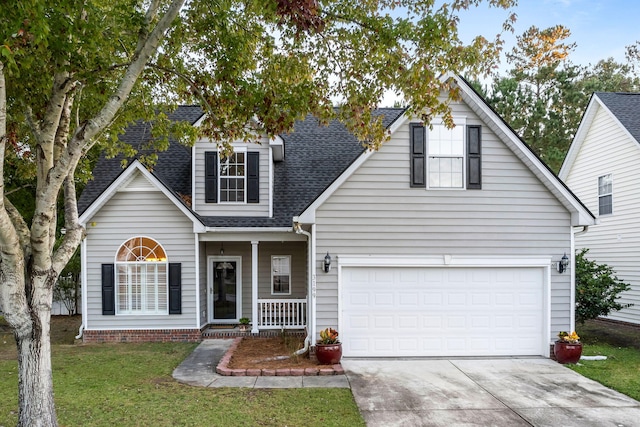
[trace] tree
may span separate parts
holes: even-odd
[[[611,312],[620,310],[632,306],[632,304],[623,304],[618,301],[620,293],[630,289],[630,285],[618,279],[613,269],[606,264],[599,264],[592,260],[587,259],[586,256],[588,249],[582,249],[576,255],[576,269],[575,273],[576,287],[576,319],[581,325],[587,320],[607,315]]]
[[[575,43],[564,43],[571,36],[568,28],[559,25],[542,30],[532,26],[517,38],[517,44],[506,57],[512,67],[505,76],[496,76],[489,91],[488,102],[554,171],[558,171],[579,125],[584,111],[593,92],[598,91],[632,91],[638,88],[638,78],[632,75],[633,68],[632,63],[638,56],[632,45],[628,49],[629,64],[619,64],[611,58],[598,61],[595,65],[579,66],[572,64],[568,57],[576,47]]]
[[[568,44],[564,41],[570,37],[569,29],[560,25],[541,30],[533,25],[516,39],[516,44],[511,52],[507,53],[507,60],[513,67],[508,73],[508,77],[497,77],[494,81],[489,102],[496,110],[533,149],[545,161],[555,170],[559,168],[573,136],[571,132],[573,128],[566,125],[572,119],[570,106],[564,103],[565,99],[574,88],[574,83],[582,70],[568,62],[568,56],[575,48],[575,43]]]
[[[134,148],[119,143],[117,136],[136,119],[153,120],[154,147],[141,159],[152,166],[155,150],[166,149],[169,134],[188,145],[196,139],[195,130],[183,123],[168,122],[166,112],[182,101],[201,104],[208,118],[198,131],[229,150],[229,140],[251,140],[261,133],[272,135],[290,130],[295,120],[311,112],[324,122],[337,117],[368,146],[376,149],[387,137],[380,121],[371,114],[386,89],[402,96],[410,111],[422,114],[425,119],[437,114],[452,119],[446,103],[437,99],[444,90],[454,100],[456,91],[438,77],[447,72],[475,75],[490,71],[501,43],[478,37],[467,46],[458,39],[458,12],[482,1],[455,0],[436,8],[431,1],[392,0],[355,2],[344,0],[278,0],[251,2],[191,0],[97,0],[71,1],[24,0],[3,8],[0,23],[0,261],[0,307],[14,332],[18,348],[19,384],[19,425],[48,426],[57,425],[53,396],[49,333],[53,285],[85,234],[77,219],[76,180],[87,172],[86,156],[93,146],[112,154],[122,151],[132,156]],[[33,173],[33,199],[22,207],[32,211],[23,216],[7,195],[16,189],[10,175],[15,168]],[[63,197],[65,235],[56,246],[56,201]],[[492,6],[509,8],[514,0],[486,0]],[[342,108],[332,109],[334,100],[339,100]]]

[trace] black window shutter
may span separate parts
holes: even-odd
[[[467,126],[467,189],[481,189],[481,126]]]
[[[181,305],[181,263],[169,263],[169,314],[182,314]]]
[[[259,152],[247,152],[247,203],[259,203]]]
[[[102,264],[102,315],[115,315],[115,285],[114,264]]]
[[[217,195],[218,173],[218,152],[205,152],[205,203],[217,203]]]
[[[425,177],[426,169],[426,153],[425,130],[423,124],[413,123],[410,124],[411,166],[411,187],[422,188],[426,188],[426,181]]]

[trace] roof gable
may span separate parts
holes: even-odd
[[[142,165],[138,160],[134,160],[84,211],[78,221],[82,224],[86,224],[93,216],[97,212],[119,191],[146,191],[153,190],[161,192],[181,211],[194,223],[194,232],[204,232],[204,226],[198,217],[184,204],[180,198]]]
[[[573,225],[590,225],[594,223],[595,217],[569,189],[528,146],[525,142],[521,140],[509,126],[463,78],[451,74],[442,76],[443,80],[453,79],[460,89],[462,99],[481,119],[514,153],[534,174],[571,214]],[[360,158],[356,161],[321,195],[296,219],[301,222],[315,222],[315,210],[373,153],[371,152],[361,154]],[[389,131],[393,131],[410,119],[405,112],[401,117],[395,120]]]
[[[617,125],[621,127],[631,140],[640,143],[640,93],[595,92],[592,96],[586,109],[574,138],[563,162],[559,175],[563,179],[567,178],[571,169],[592,125],[598,111],[602,109],[609,114]]]
[[[189,148],[185,147],[171,138],[169,147],[166,151],[158,153],[158,159],[153,172],[170,188],[178,194],[189,196],[191,192],[191,153]],[[78,209],[81,214],[92,204],[123,171],[122,161],[127,159],[121,154],[112,159],[106,159],[103,153],[93,169],[93,179],[88,182],[78,201]],[[120,136],[120,140],[137,148],[149,141],[151,134],[151,124],[140,121],[126,128],[125,134]],[[204,114],[199,106],[180,106],[168,116],[171,120],[188,122],[193,124]]]

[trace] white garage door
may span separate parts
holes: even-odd
[[[544,308],[543,268],[469,268],[343,267],[342,272],[341,338],[344,357],[450,356],[543,355]]]

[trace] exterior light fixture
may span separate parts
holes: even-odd
[[[558,272],[562,274],[563,273],[567,270],[569,263],[569,259],[567,255],[565,253],[557,264],[557,268]]]
[[[328,252],[324,258],[323,266],[323,270],[326,274],[327,273],[330,271],[331,267],[331,261],[332,261],[331,257]]]

